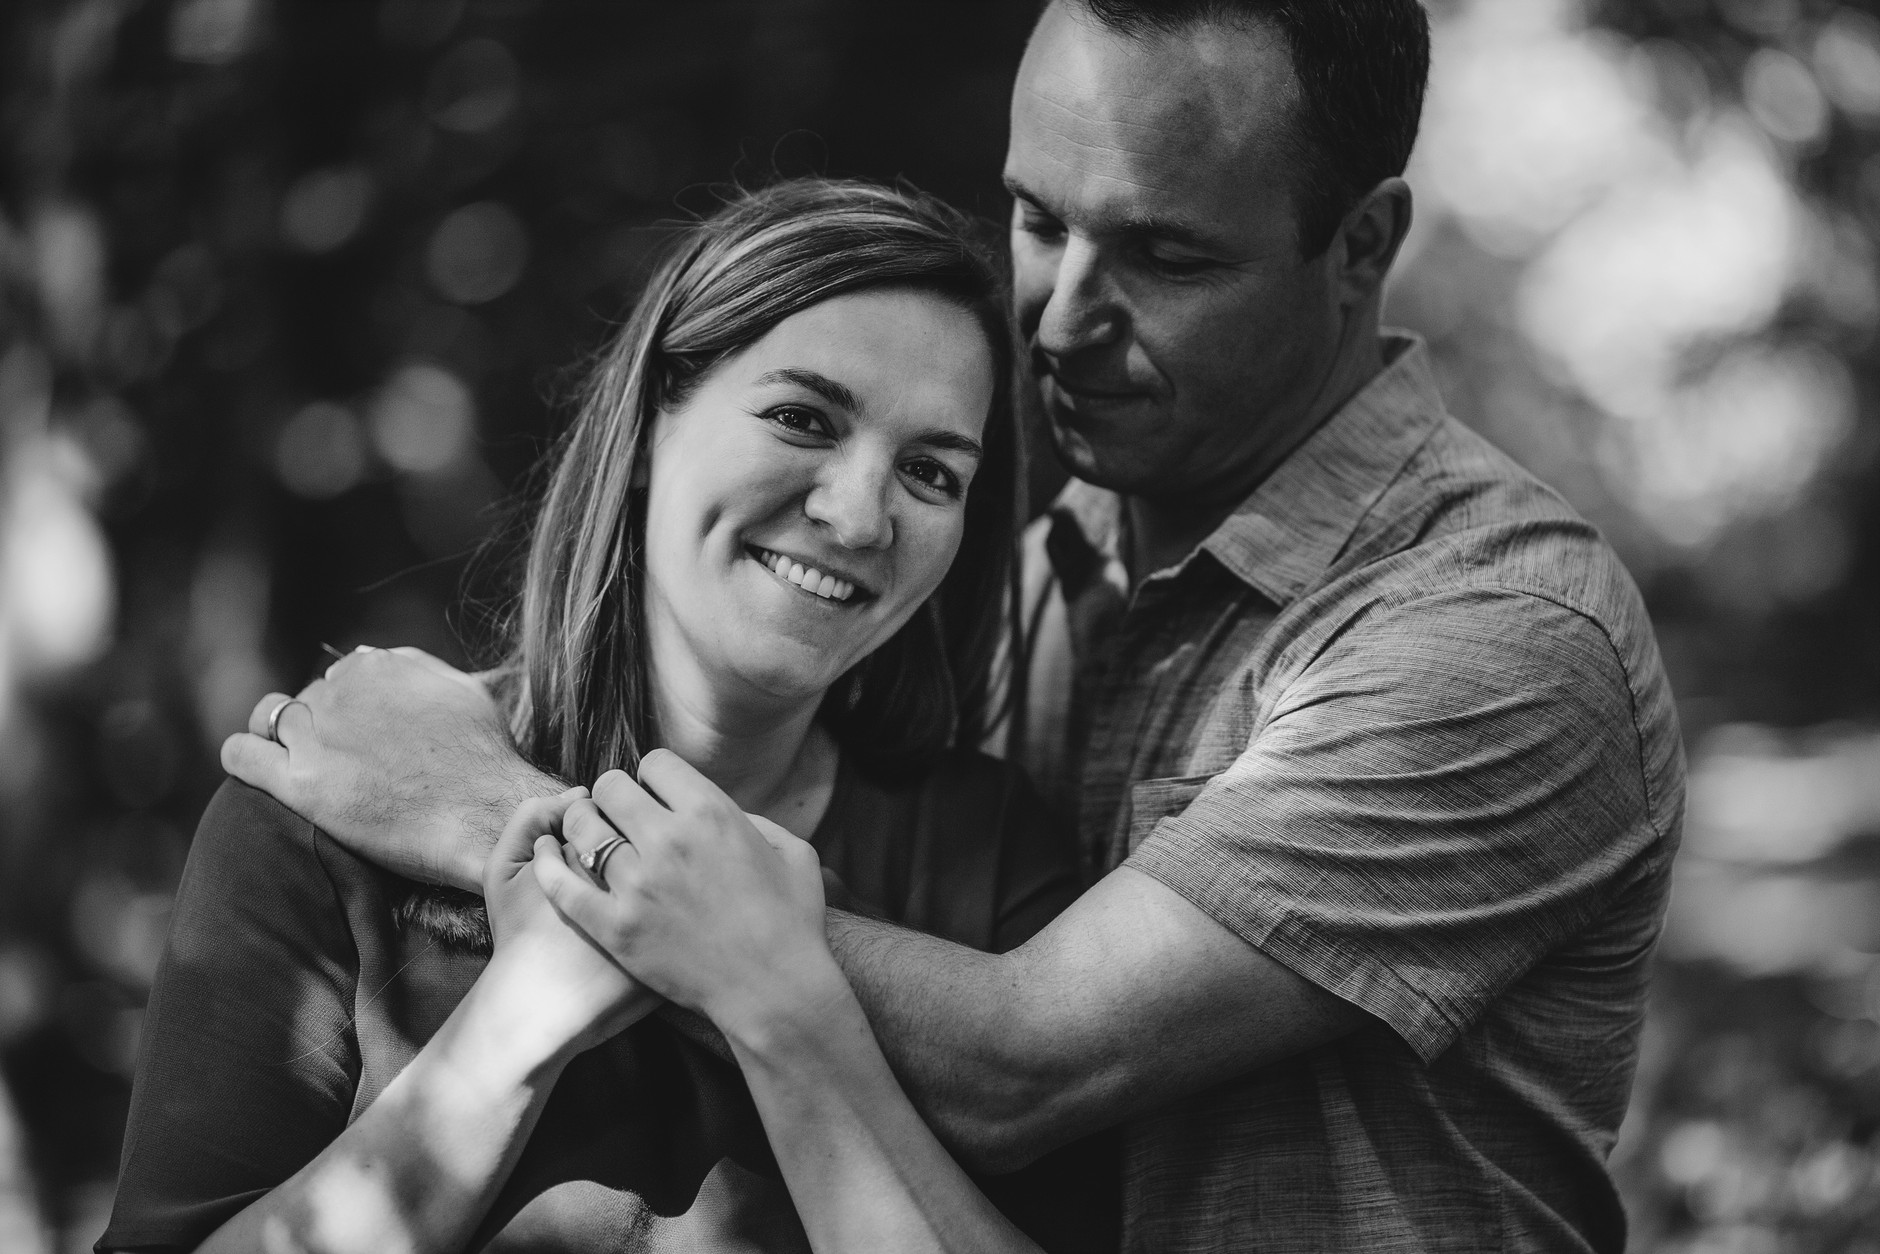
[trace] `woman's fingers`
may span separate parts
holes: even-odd
[[[579,858],[586,859],[623,835],[602,813],[592,800],[583,800],[571,806],[563,821],[563,831],[570,849]],[[607,856],[602,866],[602,876],[609,886],[618,881],[614,878],[639,862],[639,851],[629,842],[617,846]]]
[[[553,834],[564,823],[568,809],[586,797],[586,788],[575,788],[553,797],[536,798],[525,801],[518,807],[499,839],[496,848],[507,859],[518,863],[529,860],[534,843],[541,836]]]
[[[571,806],[563,819],[563,834],[565,842],[579,853],[589,853],[603,841],[617,833],[590,798]]]
[[[576,798],[572,791],[561,796],[529,799],[518,806],[484,860],[482,880],[486,901],[494,902],[498,894],[531,859],[533,846],[538,839],[554,839],[553,834],[567,808]]]
[[[637,843],[644,844],[657,842],[665,821],[671,817],[667,809],[624,771],[612,770],[602,775],[593,786],[593,799],[599,810],[618,831]]]
[[[716,803],[732,804],[725,793],[677,754],[669,750],[655,749],[642,759],[639,772],[639,782],[643,788],[649,790],[672,811],[707,809]]]
[[[622,902],[594,884],[585,874],[570,866],[571,848],[554,847],[548,842],[538,841],[534,849],[533,870],[543,894],[561,915],[590,938],[604,943],[604,939],[614,935],[624,907]],[[613,956],[617,961],[622,955],[614,952]]]

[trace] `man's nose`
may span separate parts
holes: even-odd
[[[1035,338],[1036,347],[1051,357],[1062,357],[1116,341],[1123,328],[1123,313],[1099,250],[1093,242],[1072,235],[1060,251],[1052,289],[1041,314]]]
[[[890,505],[893,469],[857,452],[832,459],[818,476],[804,506],[807,517],[828,527],[841,545],[853,549],[886,548],[893,540],[893,522]]]

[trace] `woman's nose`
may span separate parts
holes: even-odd
[[[889,497],[893,474],[892,466],[878,466],[858,455],[834,459],[818,477],[804,505],[806,516],[830,528],[838,542],[850,549],[885,548],[894,539]]]

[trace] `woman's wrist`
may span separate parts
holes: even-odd
[[[445,1026],[454,1029],[449,1043],[454,1052],[477,1060],[479,1065],[510,1082],[552,1080],[573,1056],[587,1047],[582,1037],[593,1025],[567,1017],[564,1005],[533,995],[539,984],[518,952],[498,950]]]
[[[783,964],[781,978],[764,982],[761,992],[740,998],[735,1003],[707,1010],[742,1062],[771,1066],[786,1066],[808,1054],[821,1052],[831,1029],[845,1025],[851,1018],[866,1022],[852,988],[830,952],[823,947],[801,961]]]

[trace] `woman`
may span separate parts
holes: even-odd
[[[1035,931],[1076,892],[1071,849],[1027,834],[1049,829],[1009,770],[961,749],[984,730],[1016,516],[1017,438],[1006,394],[1009,341],[996,265],[954,213],[925,198],[857,184],[796,182],[744,197],[681,235],[594,372],[579,415],[559,448],[535,529],[500,690],[517,744],[564,779],[588,780],[656,745],[672,749],[747,809],[803,837],[863,905],[971,945],[1007,949]],[[623,1032],[656,1001],[545,906],[517,859],[492,858],[484,883],[495,954],[484,961],[481,910],[448,894],[392,883],[256,792],[225,787],[199,829],[148,1017],[114,1218],[100,1248],[456,1249],[490,1242],[556,1248],[799,1248],[803,1237],[775,1185],[720,1158],[766,1159],[746,1097],[723,1061],[655,1023]],[[272,708],[285,753],[316,732],[299,702]],[[1034,1224],[1048,1235],[1105,1208],[1076,1198]],[[553,829],[573,795],[527,807],[519,823]],[[683,1209],[710,1170],[700,1204],[671,1224],[653,1216]]]

